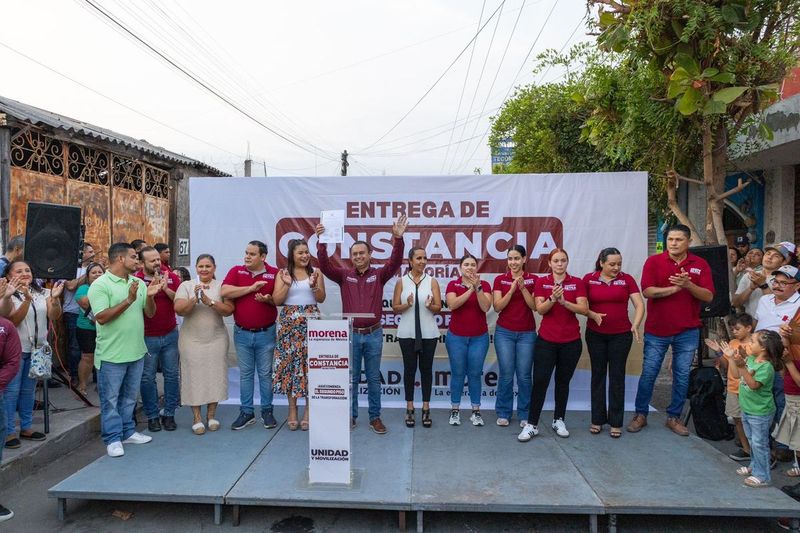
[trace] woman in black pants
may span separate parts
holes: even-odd
[[[640,290],[634,278],[622,271],[622,257],[619,250],[613,247],[604,249],[600,252],[594,271],[583,278],[587,291],[589,309],[585,338],[590,355],[592,371],[591,384],[591,420],[590,433],[599,434],[604,424],[610,424],[610,436],[617,439],[621,436],[623,424],[626,364],[633,338],[640,342],[639,327],[644,316],[645,308]],[[633,303],[635,311],[633,325],[629,320],[628,301]],[[606,378],[607,374],[609,384],[606,405]]]
[[[417,366],[419,366],[422,395],[422,423],[424,427],[432,427],[429,404],[432,386],[432,372],[433,360],[437,342],[440,335],[435,315],[442,307],[441,293],[437,280],[424,273],[427,262],[425,250],[415,246],[409,252],[408,256],[410,268],[395,285],[392,304],[393,311],[401,314],[397,335],[403,357],[404,369],[404,387],[407,406],[405,423],[407,427],[414,427],[414,389]]]
[[[539,279],[536,284],[535,295],[536,311],[543,316],[536,342],[529,421],[518,436],[518,440],[525,442],[538,434],[538,424],[550,380],[555,370],[555,409],[551,427],[558,436],[565,438],[570,436],[564,421],[569,393],[569,385],[582,351],[580,327],[575,314],[586,314],[588,310],[585,288],[582,280],[567,273],[568,255],[564,249],[556,248],[549,253],[549,265],[551,273]]]

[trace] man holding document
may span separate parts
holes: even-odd
[[[391,256],[383,268],[375,268],[371,266],[372,248],[366,241],[355,241],[350,248],[350,257],[353,268],[337,268],[332,265],[328,256],[326,245],[320,240],[317,245],[317,256],[322,273],[340,286],[343,313],[372,313],[374,318],[358,318],[353,321],[351,376],[352,390],[352,426],[355,426],[358,413],[358,394],[362,363],[362,358],[367,380],[370,429],[378,434],[385,434],[387,429],[380,419],[381,399],[380,366],[383,342],[381,319],[383,294],[383,287],[395,274],[401,266],[404,250],[404,242],[402,238],[407,226],[407,216],[401,216],[393,225],[393,244]],[[316,233],[319,238],[326,230],[323,224],[317,224]]]

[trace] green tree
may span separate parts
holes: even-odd
[[[610,59],[590,65],[577,99],[592,107],[591,117],[586,121],[584,135],[606,154],[618,152],[620,157],[634,157],[651,154],[650,171],[664,177],[669,207],[681,221],[689,222],[674,200],[674,190],[679,179],[704,185],[708,207],[705,226],[706,242],[724,243],[723,200],[750,184],[749,180],[740,181],[734,189],[725,192],[725,177],[729,162],[729,150],[739,136],[755,125],[765,139],[773,134],[760,119],[760,112],[777,99],[778,84],[797,61],[800,46],[800,0],[729,0],[713,1],[691,0],[588,0],[589,7],[600,6],[594,24],[600,33],[597,42]],[[688,177],[694,168],[699,168],[702,179]],[[625,102],[614,101],[622,88],[631,91],[620,98]]]

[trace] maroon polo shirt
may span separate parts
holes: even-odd
[[[584,276],[583,281],[585,285],[590,309],[597,313],[605,314],[602,320],[602,324],[598,326],[594,320],[587,319],[587,329],[603,334],[620,334],[631,331],[631,324],[628,313],[629,295],[640,292],[638,285],[633,277],[623,272],[619,272],[616,278],[607,283],[600,278],[601,271],[595,271]]]
[[[580,339],[580,326],[575,313],[569,310],[564,306],[556,302],[542,318],[538,334],[543,340],[554,343],[567,343]],[[582,280],[567,273],[562,283],[564,299],[572,303],[576,303],[579,297],[586,297],[586,290]],[[535,297],[549,298],[552,294],[555,283],[552,273],[538,279]]]
[[[459,307],[451,311],[451,317],[449,325],[449,331],[458,336],[480,336],[488,332],[486,314],[480,307],[477,294],[474,291],[467,300]],[[460,277],[449,282],[445,294],[454,293],[458,298],[470,289],[463,284]],[[491,287],[487,281],[480,281],[483,292],[490,294]]]
[[[254,293],[249,293],[235,299],[234,320],[237,325],[246,329],[259,329],[268,327],[274,324],[277,318],[277,308],[273,305],[256,301]],[[277,268],[264,263],[265,270],[255,274],[249,271],[244,264],[231,268],[224,279],[223,284],[235,287],[248,287],[259,280],[267,283],[257,292],[265,296],[273,293],[275,284],[275,277],[278,272]]]
[[[331,280],[340,285],[343,313],[373,313],[376,318],[361,318],[353,320],[353,327],[360,328],[370,327],[380,322],[383,308],[383,287],[396,273],[401,265],[404,252],[404,242],[402,238],[394,237],[391,256],[386,264],[381,268],[369,267],[365,272],[360,273],[354,268],[337,268],[332,265],[328,256],[326,245],[318,242],[317,247],[317,257],[322,273]]]
[[[21,354],[21,345],[17,330],[11,321],[4,317],[0,317],[0,393],[4,392],[9,382],[15,377],[19,370]]]
[[[533,311],[525,301],[523,296],[520,290],[516,290],[505,308],[499,313],[496,325],[511,331],[520,332],[525,332],[534,331],[536,327]],[[504,274],[497,276],[494,280],[493,291],[500,291],[502,297],[509,292],[513,281],[512,273],[509,271]],[[537,277],[524,271],[522,275],[525,286],[530,293],[534,294],[535,289],[537,282]]]
[[[156,314],[151,318],[144,316],[145,336],[150,337],[163,336],[171,332],[176,328],[177,324],[173,301],[162,289],[153,297],[156,305]],[[179,277],[170,271],[163,268],[161,270],[161,276],[167,279],[167,288],[173,292],[177,290],[181,282]],[[144,281],[145,284],[149,284],[152,278],[145,275],[144,271],[140,270],[133,275]]]
[[[673,336],[687,330],[701,327],[700,312],[702,302],[692,296],[690,292],[683,289],[672,295],[662,298],[647,298],[647,316],[645,324],[645,332],[657,336]],[[689,274],[690,279],[693,283],[714,293],[714,288],[711,268],[705,260],[689,252],[681,263],[675,263],[666,251],[649,257],[644,264],[641,280],[641,287],[643,291],[650,287],[672,287],[668,277],[679,273],[683,270]]]

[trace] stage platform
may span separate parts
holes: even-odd
[[[283,423],[271,431],[258,424],[233,433],[228,426],[238,413],[235,406],[220,406],[222,429],[199,437],[190,433],[191,411],[183,407],[176,416],[179,431],[157,433],[148,445],[126,446],[126,456],[114,459],[104,456],[50,489],[49,496],[58,499],[58,513],[63,517],[68,499],[115,500],[200,503],[213,504],[215,523],[221,523],[223,506],[231,506],[236,525],[245,506],[324,507],[399,511],[400,528],[405,528],[406,512],[415,512],[417,530],[422,531],[425,511],[542,513],[587,515],[589,530],[596,530],[598,515],[609,515],[609,531],[615,531],[617,514],[800,517],[800,505],[776,488],[752,489],[744,486],[733,461],[697,437],[678,437],[663,426],[663,414],[651,413],[648,427],[637,435],[626,434],[620,439],[611,439],[606,432],[595,436],[588,432],[588,412],[568,412],[567,423],[572,435],[567,439],[558,438],[545,423],[538,437],[527,443],[517,443],[518,424],[503,428],[494,425],[494,412],[485,411],[486,427],[472,427],[466,415],[460,428],[447,425],[447,410],[433,411],[434,427],[422,428],[418,408],[416,429],[405,429],[402,409],[385,410],[383,418],[390,430],[384,437],[369,432],[366,409],[360,415],[358,427],[352,432],[353,482],[350,487],[308,485],[308,432],[290,431]],[[286,408],[277,407],[276,416],[283,422]]]

